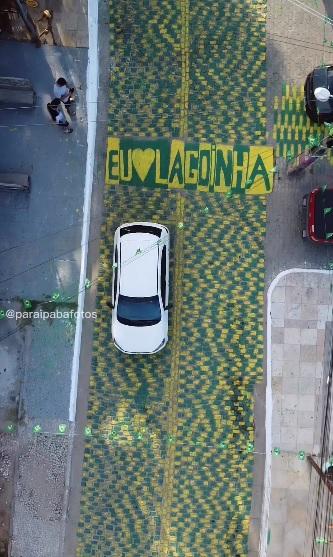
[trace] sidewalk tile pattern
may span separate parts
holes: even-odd
[[[253,386],[262,376],[263,346],[264,239],[266,212],[265,196],[247,197],[234,195],[230,198],[203,193],[122,188],[107,188],[105,195],[105,223],[102,229],[99,284],[88,414],[92,436],[87,438],[83,467],[81,511],[78,533],[77,557],[203,557],[242,557],[247,555],[253,457],[251,446],[254,436],[253,409]],[[110,81],[109,135],[121,137],[192,137],[197,140],[204,140],[261,144],[265,143],[264,107],[259,104],[265,82],[264,2],[246,0],[242,10],[236,1],[200,2],[190,6],[188,2],[121,0],[110,5],[112,62]],[[169,342],[163,351],[153,356],[127,356],[115,350],[111,337],[110,311],[105,304],[111,297],[113,235],[117,225],[137,219],[165,223],[171,231],[171,298],[174,304],[170,317]],[[244,89],[249,98],[249,111],[231,113],[223,109],[222,98],[229,93],[225,84],[244,78]],[[236,70],[231,58],[240,58],[248,52],[256,69],[248,83],[243,69]],[[213,55],[207,58],[189,39],[193,31],[209,40]],[[194,88],[199,75],[203,76],[201,92]]]
[[[272,446],[280,449],[280,454],[273,456],[271,475],[271,496],[269,518],[269,528],[271,532],[271,541],[267,553],[268,557],[279,555],[299,555],[303,548],[310,547],[309,541],[313,537],[329,535],[329,521],[325,523],[326,514],[321,512],[321,499],[312,502],[310,495],[315,492],[313,484],[314,477],[307,461],[298,458],[299,451],[314,455],[321,454],[321,442],[323,418],[327,396],[327,378],[331,361],[332,343],[331,333],[333,277],[332,272],[316,271],[312,272],[291,272],[279,278],[271,294],[271,301],[272,393]],[[319,501],[320,511],[315,521],[313,512]],[[316,524],[317,533],[309,532],[308,524]]]

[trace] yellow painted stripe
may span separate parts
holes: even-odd
[[[189,0],[180,0],[181,10],[181,45],[182,67],[181,94],[181,106],[180,129],[180,137],[187,137],[188,123],[188,111],[189,89]]]
[[[163,490],[163,499],[161,516],[160,557],[169,557],[170,553],[170,544],[171,540],[170,536],[171,514],[173,494],[174,474],[175,456],[177,429],[178,394],[179,382],[180,341],[181,331],[182,293],[182,269],[184,242],[184,234],[183,230],[178,228],[177,223],[184,222],[184,197],[177,191],[176,221],[176,233],[174,255],[174,305],[172,329],[172,343],[171,374],[167,389],[166,398],[169,402],[167,426],[168,434],[174,440],[169,443],[165,464]]]

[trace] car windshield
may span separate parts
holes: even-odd
[[[150,326],[158,323],[161,319],[161,310],[158,296],[140,298],[124,296],[125,295],[119,295],[117,313],[117,317],[120,323],[133,326]]]

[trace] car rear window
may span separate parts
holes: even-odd
[[[124,227],[120,229],[120,237],[121,237],[127,234],[138,233],[147,233],[152,234],[158,237],[162,236],[161,235],[161,229],[157,227],[146,225],[132,225],[130,226]]]
[[[143,326],[149,326],[157,324],[161,319],[161,310],[158,296],[141,298],[124,296],[120,294],[118,301],[117,317],[120,323],[127,325],[140,327]]]
[[[315,228],[315,236],[319,239],[326,239],[326,235],[333,232],[333,190],[328,190],[319,190],[315,197],[315,220],[314,224]],[[325,214],[325,209],[328,209],[332,207],[332,211]]]

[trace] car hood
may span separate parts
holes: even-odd
[[[162,348],[161,343],[167,337],[167,333],[164,329],[163,319],[158,324],[145,327],[137,327],[125,325],[114,319],[112,325],[112,334],[115,342],[122,351],[130,353],[152,353],[156,351],[158,347]]]

